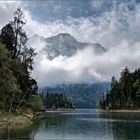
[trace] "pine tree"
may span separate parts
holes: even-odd
[[[28,38],[25,31],[23,30],[26,23],[23,12],[22,13],[21,9],[17,9],[17,10],[14,14],[14,19],[2,28],[0,34],[0,42],[1,42],[6,45],[5,46],[8,52],[9,52],[8,56],[11,61],[8,68],[11,72],[11,76],[14,79],[16,87],[20,87],[19,88],[21,92],[19,94],[16,89],[13,91],[11,93],[10,97],[7,98],[11,100],[10,107],[10,111],[13,109],[19,108],[21,106],[26,104],[30,97],[31,98],[33,94],[36,94],[38,88],[37,83],[30,75],[32,69],[33,71],[33,59],[35,55],[34,49],[28,46],[27,44]]]

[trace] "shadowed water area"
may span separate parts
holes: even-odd
[[[117,140],[140,139],[140,113],[99,113],[95,111],[97,110],[91,109],[81,109],[79,110],[75,110],[71,112],[56,112],[48,112],[43,115],[45,115],[44,119],[37,120],[31,125],[25,128],[7,128],[1,131],[0,132],[0,139],[19,140],[25,139],[32,140]]]

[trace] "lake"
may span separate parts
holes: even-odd
[[[8,128],[2,131],[0,131],[0,139],[17,140],[24,140],[22,139],[31,140],[121,140],[140,139],[140,113],[99,113],[94,109],[77,109],[71,112],[64,112],[54,113],[56,112],[45,113],[45,118],[40,120],[36,120],[32,125],[25,128]]]

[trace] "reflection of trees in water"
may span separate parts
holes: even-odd
[[[63,125],[67,122],[68,122],[69,119],[71,119],[71,117],[66,115],[62,115],[61,113],[48,113],[47,115],[46,113],[45,121],[45,125],[47,129],[49,125],[50,126],[51,124],[51,126],[55,125],[59,125],[59,126]]]
[[[136,139],[140,139],[140,114],[138,113],[106,113],[106,115],[104,115],[104,118],[108,118],[109,119],[108,121],[111,125],[112,133],[115,140],[119,140]],[[103,118],[102,114],[100,117]]]
[[[14,139],[19,138],[24,138],[24,139],[28,138],[32,138],[32,131],[30,127],[30,126],[22,128],[18,126],[14,127],[15,126],[6,126],[8,127],[4,128],[3,132],[0,132],[0,139],[12,139],[16,138]]]
[[[13,126],[7,127],[0,132],[0,139],[7,139],[11,140],[16,139],[34,139],[35,134],[38,132],[39,132],[39,130],[43,129],[47,129],[48,127],[49,126],[58,125],[60,126],[66,122],[70,117],[68,117],[65,115],[62,116],[61,114],[57,113],[48,113],[50,114],[45,114],[45,117],[41,119],[35,120],[32,125],[31,125],[24,127],[15,127]]]
[[[40,120],[36,120],[32,125],[24,126],[26,127],[22,126],[15,126],[17,127],[13,126],[8,126],[3,129],[0,133],[0,139],[6,139],[10,140],[17,139],[33,139],[35,134],[37,133],[35,132],[38,132],[40,126],[42,121]]]
[[[35,120],[33,124],[27,127],[23,128],[6,128],[3,134],[0,131],[0,139],[8,138],[9,136],[9,140],[24,138],[32,139],[35,135],[39,133],[42,135],[42,132],[49,135],[49,133],[53,134],[54,133],[57,135],[61,134],[64,136],[71,135],[83,134],[87,136],[92,134],[93,135],[99,135],[99,137],[109,137],[115,140],[139,139],[140,139],[140,114],[138,113],[96,113],[91,115],[87,114],[81,114],[77,115],[56,113],[46,113],[44,119],[41,119]]]
[[[105,134],[108,130],[108,128],[107,124],[103,123],[99,123],[99,119],[100,119],[98,115],[94,114],[90,115],[85,113],[77,114],[59,114],[55,113],[57,114],[48,114],[46,117],[45,127],[48,131],[53,132],[58,134],[63,132],[64,136],[65,135],[69,134],[67,135],[73,134],[77,135],[78,133],[87,135],[87,136],[95,133],[96,134],[100,133],[100,135],[101,135]]]

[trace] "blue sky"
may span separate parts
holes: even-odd
[[[37,19],[38,20],[43,21],[50,20],[52,21],[60,19],[65,19],[69,16],[76,18],[79,17],[84,17],[91,16],[99,14],[100,11],[96,12],[98,11],[94,10],[91,4],[91,0],[58,0],[43,0],[39,1],[32,1],[32,5],[31,2],[25,2],[26,6],[27,9],[32,12],[33,17]]]
[[[30,11],[34,19],[38,20],[42,22],[47,21],[63,20],[67,19],[67,17],[79,18],[80,17],[99,16],[104,12],[112,10],[113,8],[117,10],[117,6],[121,3],[126,3],[128,7],[130,10],[134,10],[135,4],[132,2],[130,2],[134,0],[39,0],[34,0],[30,1],[24,1],[23,3],[26,9]],[[138,3],[138,0],[136,0],[136,3]]]

